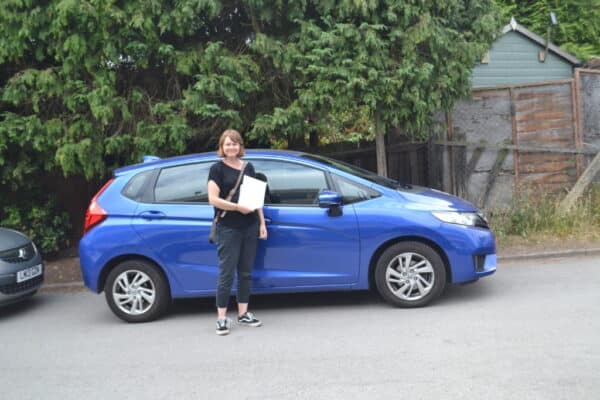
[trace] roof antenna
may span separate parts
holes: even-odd
[[[538,56],[540,62],[545,62],[548,52],[552,28],[554,26],[558,25],[558,21],[555,12],[551,11],[553,12],[550,12],[549,25],[548,25],[546,38],[545,45],[545,49],[542,51],[540,51]]]

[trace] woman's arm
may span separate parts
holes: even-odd
[[[219,187],[213,180],[209,180],[207,185],[208,189],[208,198],[209,204],[213,205],[213,206],[222,210],[233,211],[237,211],[237,204],[226,200],[219,197],[220,191]]]
[[[208,189],[208,199],[210,204],[219,209],[229,211],[237,211],[243,214],[248,214],[254,211],[247,207],[239,205],[230,201],[228,201],[219,197],[220,191],[219,187],[213,180],[209,180],[207,185]]]
[[[262,239],[267,239],[267,234],[268,236],[264,215],[263,210],[264,209],[260,208],[256,211],[258,211],[259,221],[260,224],[259,229],[259,238]]]

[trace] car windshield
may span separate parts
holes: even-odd
[[[352,174],[369,181],[386,187],[392,189],[397,189],[404,185],[392,179],[380,176],[372,172],[341,161],[318,155],[308,154],[303,154],[302,157],[331,166],[348,173]]]

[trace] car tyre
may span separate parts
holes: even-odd
[[[104,288],[107,303],[115,315],[127,322],[148,322],[159,318],[167,309],[171,301],[167,281],[156,265],[144,260],[128,260],[118,264],[108,275]]]
[[[446,272],[443,261],[437,251],[425,244],[418,242],[402,242],[393,245],[386,249],[379,258],[374,272],[375,282],[378,291],[385,301],[395,306],[408,308],[425,306],[442,294],[446,283]]]

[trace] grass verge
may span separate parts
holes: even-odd
[[[555,243],[559,245],[563,242],[576,241],[600,244],[600,186],[596,186],[582,197],[570,211],[562,212],[559,207],[562,197],[546,197],[529,195],[517,200],[511,209],[489,211],[490,224],[496,235],[499,247],[515,245],[515,243],[525,241],[533,243]]]

